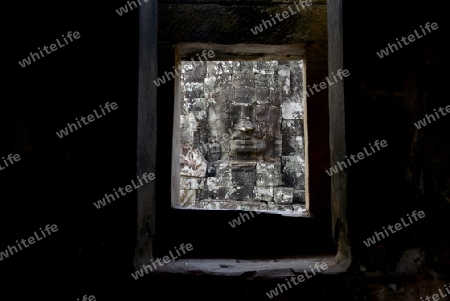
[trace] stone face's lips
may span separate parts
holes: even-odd
[[[254,152],[258,153],[264,151],[266,144],[265,140],[231,140],[230,143],[230,150],[236,152],[241,153]]]

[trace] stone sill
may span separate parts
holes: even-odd
[[[271,0],[264,3],[259,0],[249,0],[245,1],[239,0],[160,0],[160,3],[165,4],[212,4],[223,5],[229,3],[233,3],[239,5],[239,4],[244,5],[254,4],[261,5],[266,5],[289,4],[293,4],[299,1],[295,0]],[[328,1],[324,0],[312,0],[312,5],[326,5]]]
[[[173,275],[194,275],[199,276],[203,275],[212,276],[227,276],[244,277],[249,280],[278,279],[284,279],[287,277],[299,275],[305,270],[309,272],[316,262],[327,262],[328,268],[315,276],[336,275],[347,272],[348,266],[344,263],[340,263],[336,260],[334,255],[320,255],[314,256],[298,258],[290,258],[270,260],[249,260],[227,259],[179,259],[160,267],[150,274],[156,276],[164,274]]]
[[[248,212],[248,211],[264,213],[275,214],[282,215],[280,216],[294,217],[313,218],[313,216],[306,208],[302,208],[301,211],[279,211],[275,210],[255,209],[242,209],[238,207],[236,208],[205,208],[198,206],[200,207],[186,207],[175,206],[171,207],[174,209],[189,210],[205,210],[212,211],[210,210],[229,211],[237,211]],[[301,206],[304,207],[304,205]]]

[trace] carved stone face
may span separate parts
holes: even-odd
[[[264,152],[266,145],[265,140],[257,138],[257,124],[254,118],[254,104],[246,105],[233,105],[232,124],[233,131],[230,142],[230,155],[239,159],[245,159],[252,158]]]
[[[182,155],[182,175],[181,182],[182,202],[208,205],[215,204],[231,209],[240,201],[254,202],[257,209],[266,206],[262,201],[278,205],[291,204],[296,198],[298,203],[304,190],[303,165],[304,154],[301,145],[303,133],[301,115],[291,113],[302,105],[292,96],[300,90],[300,86],[291,85],[290,74],[302,71],[291,63],[256,62],[225,62],[209,63],[201,75],[195,70],[184,76],[186,82],[190,81],[204,82],[204,91],[196,91],[186,84],[182,107],[187,109],[182,113],[181,138],[182,142],[187,144]],[[201,169],[201,173],[193,173],[192,169]],[[191,195],[187,194],[187,190],[195,190]],[[293,83],[301,82],[297,79]],[[192,164],[192,157],[196,162]],[[191,152],[196,154],[188,156]]]
[[[275,158],[277,153],[275,149],[277,140],[281,141],[280,122],[281,124],[281,112],[279,108],[269,105],[259,105],[256,101],[252,103],[236,103],[231,101],[227,103],[214,103],[210,105],[209,112],[214,112],[210,115],[227,117],[216,119],[209,123],[209,132],[210,152],[218,153],[217,146],[212,142],[221,144],[221,155],[212,156],[216,159],[234,159],[247,161],[250,160],[270,160]]]

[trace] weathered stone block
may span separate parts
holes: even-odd
[[[188,190],[193,189],[191,190],[204,189],[205,187],[205,183],[206,179],[204,178],[193,178],[180,176],[180,189],[183,190]]]
[[[232,76],[229,74],[220,74],[222,75],[209,76],[204,79],[204,81],[205,97],[210,98],[212,98],[219,97],[223,91],[225,91],[228,89],[232,89]]]
[[[270,105],[256,105],[255,108],[256,121],[274,124],[278,123],[279,125],[281,122],[281,118],[280,109],[274,106]]]
[[[204,109],[203,111],[195,111],[191,113],[193,114],[196,121],[198,122],[207,121],[207,113]],[[199,123],[198,126],[200,125]]]
[[[255,74],[255,86],[268,87],[273,87],[275,83],[275,78],[273,74]]]
[[[226,163],[222,163],[219,161],[215,161],[217,162],[211,163],[208,167],[208,174],[215,177],[208,177],[207,180],[207,186],[213,185],[220,186],[231,186],[231,181],[232,177],[231,172],[231,167]]]
[[[198,201],[207,200],[209,198],[208,195],[208,190],[204,189],[202,190],[196,190],[196,197],[195,204],[199,203],[198,202]]]
[[[237,103],[250,103],[254,102],[255,98],[255,89],[254,87],[244,86],[236,86],[235,89],[235,93],[234,102]]]
[[[304,164],[304,159],[300,156],[282,156],[282,164],[283,182],[285,186],[292,187],[299,190],[304,190],[305,183]]]
[[[256,61],[233,61],[233,72],[238,73],[248,73],[253,74],[254,69],[256,69],[257,65],[256,66]]]
[[[291,95],[282,96],[282,102],[285,103],[297,103],[303,106],[303,93],[301,90],[297,91],[292,91],[291,89]]]
[[[208,145],[209,150],[208,151],[208,158],[207,156],[208,162],[215,161],[219,160],[221,156],[221,147],[219,143],[214,140]]]
[[[255,88],[255,99],[257,103],[258,104],[267,104],[271,102],[271,90],[269,86],[258,86],[256,87]]]
[[[282,155],[282,140],[275,140],[274,142],[274,146],[273,157],[281,157]]]
[[[257,72],[264,75],[265,74],[274,74],[276,69],[278,65],[278,61],[256,61],[256,68]]]
[[[281,212],[292,212],[292,205],[286,204],[277,204],[273,202],[269,203],[268,202],[268,206],[267,210]]]
[[[230,86],[226,86],[221,89],[220,92],[217,97],[220,103],[224,103],[228,105],[234,101],[235,93],[234,88]]]
[[[217,186],[221,186],[219,184],[219,178],[218,178],[214,176],[210,176],[206,178],[207,182],[206,183],[207,189],[210,189]]]
[[[201,111],[205,112],[206,108],[206,99],[204,98],[184,98],[184,102],[187,104],[187,108],[189,112],[192,112]]]
[[[233,62],[231,61],[217,61],[213,64],[207,64],[207,76],[209,77],[216,76],[224,74],[228,75],[233,73]]]
[[[216,162],[208,162],[207,171],[207,175],[208,179],[211,177],[216,177],[216,166],[214,166],[218,163]]]
[[[193,144],[193,134],[191,130],[191,128],[181,128],[180,131],[180,139],[181,143],[186,143]]]
[[[180,157],[180,176],[197,177],[206,177],[206,172],[207,162],[204,158],[201,152],[198,148],[194,148],[188,144],[182,144],[181,148]]]
[[[185,82],[185,86],[184,84],[185,89],[184,93],[184,97],[189,98],[204,98],[204,83],[202,82]]]
[[[221,149],[221,155],[220,160],[229,160],[230,158],[230,143],[226,141],[222,141],[221,143],[220,141]]]
[[[299,103],[293,103],[284,102],[282,105],[282,118],[285,119],[303,119],[303,108],[301,104]]]
[[[290,64],[290,71],[291,69],[290,79],[291,95],[294,95],[299,93],[301,94],[303,87],[303,61],[291,61]]]
[[[283,187],[275,187],[273,188],[274,196],[274,202],[277,204],[292,204],[293,202],[293,194],[294,190],[293,188]]]
[[[283,136],[304,136],[304,123],[303,119],[297,119],[291,120],[283,119],[282,124],[282,132]]]
[[[203,130],[199,130],[199,128],[196,129],[198,130],[194,132],[192,145],[194,148],[198,148],[204,157],[206,156],[208,152],[209,134]],[[203,125],[202,127],[207,127],[207,125]],[[206,124],[206,121],[202,123]]]
[[[294,190],[293,199],[293,203],[302,204],[306,204],[306,201],[305,190]]]
[[[231,129],[231,119],[229,118],[223,118],[221,119],[217,119],[215,123],[215,128],[221,135],[219,136],[223,136],[225,134],[230,134],[229,130]],[[222,115],[221,113],[219,116]]]
[[[283,96],[282,95],[281,89],[277,88],[275,89],[274,87],[270,87],[271,92],[269,97],[270,99],[270,104],[276,106],[280,106],[280,105],[282,101]]]
[[[303,159],[305,154],[304,151],[304,141],[302,136],[291,136],[283,135],[282,154],[284,156],[289,156],[298,155],[302,156]]]
[[[208,188],[208,197],[212,199],[221,200],[227,200],[234,199],[233,194],[235,192],[235,188],[231,186],[211,186],[209,187]]]
[[[234,73],[232,77],[233,85],[236,87],[234,88],[241,86],[254,87],[255,85],[255,77],[253,73]]]
[[[230,110],[229,112],[230,107],[229,104],[225,103],[216,103],[218,104],[211,105],[209,106],[208,111],[208,120],[212,122],[218,120],[225,119],[229,119],[230,117]],[[212,127],[216,128],[216,123]]]
[[[307,211],[306,206],[303,204],[295,204],[295,202],[292,206],[292,210],[293,212],[302,213],[306,213]]]
[[[180,206],[185,207],[192,206],[195,204],[196,196],[196,190],[180,190]]]
[[[253,191],[254,195],[256,201],[262,201],[269,202],[273,201],[273,187],[259,187],[257,186],[252,188],[255,190]]]
[[[230,151],[235,152],[237,152],[241,154],[246,153],[260,153],[264,152],[267,148],[271,148],[270,147],[267,142],[271,143],[269,142],[271,141],[261,140],[231,140],[229,144],[230,148]]]
[[[181,143],[193,144],[194,138],[194,133],[193,128],[190,123],[189,120],[189,115],[180,115],[180,139]]]
[[[257,125],[257,129],[255,133],[257,138],[259,139],[270,140],[280,140],[282,137],[280,129],[280,124],[278,123],[274,124],[265,122],[258,122]]]
[[[282,129],[281,131],[283,135],[283,156],[287,156],[300,155],[304,158],[305,153],[304,150],[304,141],[303,137],[304,135],[303,124],[303,120],[299,119],[297,120],[283,120],[282,125]]]
[[[256,186],[265,187],[269,187],[278,186],[282,184],[281,165],[280,163],[256,163]]]
[[[228,126],[224,126],[228,129],[227,130],[221,129],[217,130],[219,131],[217,139],[220,144],[225,144],[229,145],[229,140],[231,139],[231,135],[232,133],[230,132],[231,124],[232,123],[228,124],[226,125]]]
[[[256,105],[255,112],[257,123],[257,130],[255,133],[259,140],[260,139],[273,140],[277,139],[277,140],[281,139],[281,117],[280,110],[276,107],[269,105]]]
[[[187,115],[188,113],[188,105],[186,101],[185,100],[187,99],[183,99],[181,100],[180,101],[180,115]]]
[[[247,166],[245,165],[243,166],[232,166],[231,169],[232,181],[232,185],[237,186],[252,186],[256,185],[256,165],[251,165]]]
[[[203,83],[205,78],[205,76],[198,76],[193,74],[191,75],[184,74],[183,76],[182,74],[182,80],[185,82],[199,82]]]
[[[291,94],[290,87],[290,66],[280,65],[278,66],[277,77],[277,85],[275,86],[281,87],[282,96],[283,95],[289,95]]]
[[[185,81],[189,81],[189,78],[204,79],[207,75],[207,64],[199,61],[191,62],[193,61],[184,61],[179,65],[181,66],[180,70],[182,75],[185,80]]]
[[[236,186],[234,187],[233,188],[233,192],[231,193],[231,197],[233,200],[244,201],[249,201],[254,200],[253,186]]]
[[[300,171],[304,171],[304,159],[303,157],[299,155],[294,155],[296,156],[282,156],[282,162],[281,160],[282,166],[282,168],[283,172],[288,169],[291,170]]]

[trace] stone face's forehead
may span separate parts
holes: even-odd
[[[181,196],[180,205],[190,207],[223,207],[225,201],[227,209],[232,209],[236,202],[250,202],[254,208],[268,208],[272,206],[291,212],[295,206],[304,204],[305,180],[302,81],[302,61],[209,61],[203,64],[194,64],[190,62],[182,62],[181,87],[181,152]]]

